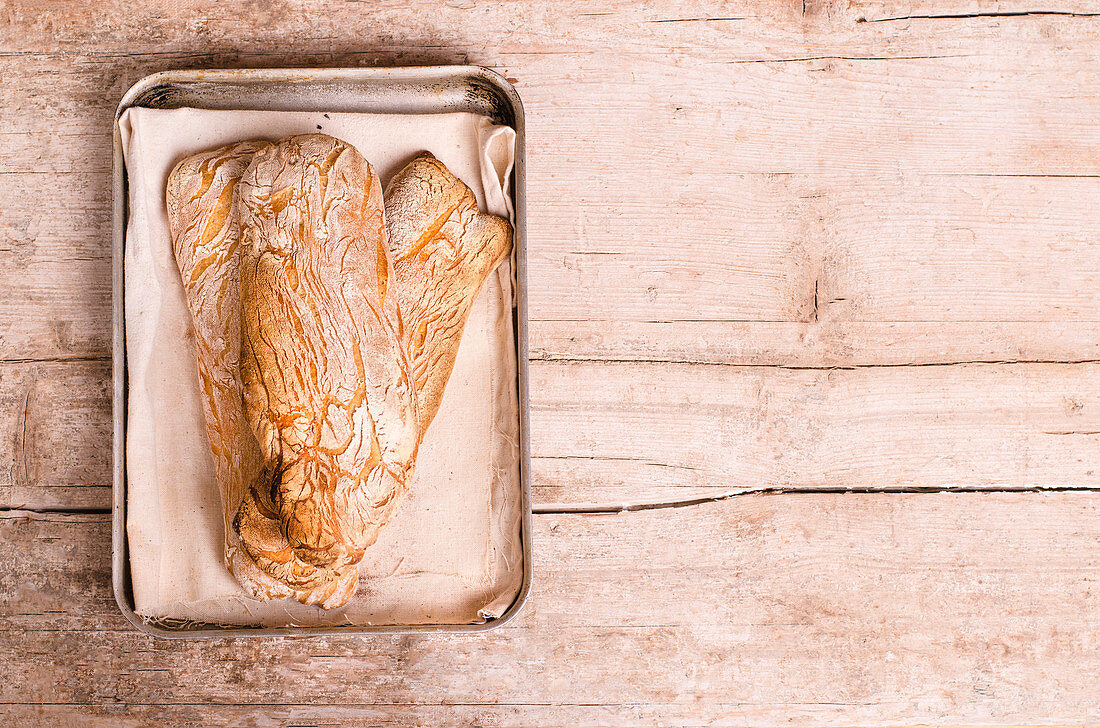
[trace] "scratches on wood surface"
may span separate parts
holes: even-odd
[[[19,453],[18,458],[22,466],[20,485],[28,490],[34,487],[34,484],[29,464],[27,440],[27,432],[31,401],[34,394],[38,376],[38,369],[32,367],[20,414],[18,449]]]
[[[52,363],[95,362],[110,362],[112,357],[103,355],[93,355],[87,356],[76,355],[72,356],[64,356],[20,357],[0,358],[0,365],[18,365],[29,364]]]
[[[538,361],[589,361],[609,359],[621,361],[777,366],[811,368],[859,368],[890,365],[913,366],[919,365],[1000,364],[1091,362],[1100,359],[1100,338],[1095,335],[1097,324],[1013,321],[981,322],[826,322],[814,324],[800,322],[678,319],[627,322],[596,319],[584,321],[533,321],[531,359]]]
[[[708,22],[737,21],[749,19],[745,16],[731,16],[719,17],[714,17],[671,18],[646,20],[646,22],[659,24],[664,23],[685,23]]]
[[[81,361],[0,363],[0,428],[6,434],[0,443],[0,507],[65,509],[104,508],[109,505],[111,419],[109,391],[110,385],[110,365],[105,360]]]
[[[920,60],[974,57],[970,54],[929,54],[925,55],[912,55],[904,56],[896,55],[862,56],[840,55],[825,55],[779,58],[739,59],[724,61],[730,65],[762,63],[766,64],[775,63],[801,63],[826,60],[855,61],[893,61]]]

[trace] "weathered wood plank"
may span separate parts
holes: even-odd
[[[960,45],[988,46],[990,37],[1010,26],[1015,36],[1040,46],[1049,44],[1051,26],[1070,41],[1095,37],[1089,18],[1090,2],[1048,2],[1043,8],[1022,0],[999,2],[988,0],[932,0],[836,3],[823,0],[701,2],[666,0],[641,6],[628,0],[558,4],[551,8],[533,1],[483,6],[457,2],[441,5],[428,2],[374,2],[368,15],[356,0],[272,0],[247,7],[204,1],[159,6],[153,11],[117,0],[88,5],[45,3],[40,0],[11,0],[0,23],[0,50],[10,53],[83,52],[151,54],[193,51],[192,38],[201,38],[211,50],[224,53],[241,52],[243,44],[260,52],[280,54],[322,50],[333,53],[361,51],[365,46],[432,49],[479,48],[497,41],[506,48],[536,53],[620,51],[638,54],[652,53],[655,45],[680,49],[737,40],[740,49],[773,55],[776,44],[796,38],[808,51],[844,55],[873,48],[917,52],[944,46],[957,50]],[[265,31],[241,38],[241,26]],[[920,16],[944,16],[940,21],[923,21]],[[356,44],[357,36],[372,42]],[[994,17],[1015,12],[1019,17]]]
[[[4,200],[4,210],[0,217],[0,359],[33,359],[108,356],[111,339],[111,278],[110,175],[102,172],[90,174],[0,174],[0,199]]]
[[[193,704],[151,705],[117,704],[81,705],[0,705],[0,719],[20,728],[120,728],[157,728],[161,726],[176,728],[206,728],[250,726],[286,726],[290,728],[369,728],[419,726],[438,728],[529,728],[533,726],[569,726],[573,728],[632,728],[642,725],[675,725],[683,728],[737,726],[747,725],[737,717],[745,712],[744,704],[708,703],[702,706],[683,703],[643,704],[572,705],[562,702],[547,704],[465,704],[427,705],[417,702],[396,704],[377,702],[368,705],[215,705]],[[801,713],[829,716],[830,706],[804,706]],[[824,725],[819,717],[814,723]]]
[[[530,290],[533,347],[542,348],[540,321],[562,321],[566,331],[577,320],[622,322],[623,326],[578,324],[574,343],[563,352],[560,334],[548,344],[559,354],[584,356],[590,337],[619,337],[638,323],[665,321],[765,324],[736,339],[743,348],[755,347],[757,363],[788,363],[790,356],[767,357],[778,323],[817,323],[822,326],[785,326],[811,342],[837,330],[863,331],[862,323],[903,323],[911,343],[900,353],[918,359],[939,353],[920,348],[925,342],[963,341],[949,346],[963,360],[973,360],[975,343],[985,359],[1018,359],[1022,335],[1008,336],[998,322],[1050,322],[1027,346],[1041,360],[1076,359],[1099,342],[1095,322],[1100,320],[1100,257],[1092,205],[1094,180],[970,180],[957,195],[975,205],[933,200],[914,212],[900,196],[885,203],[856,198],[837,202],[828,218],[851,233],[824,232],[799,241],[800,223],[793,212],[778,220],[791,195],[763,181],[748,209],[735,206],[721,218],[729,229],[726,238],[716,242],[685,228],[652,244],[628,245],[624,239],[644,224],[640,211],[621,228],[569,238],[566,228],[588,213],[569,208],[565,200],[547,203],[541,232],[532,235]],[[12,175],[0,175],[0,188],[11,202],[0,224],[6,245],[0,252],[7,264],[0,272],[0,355],[8,358],[105,355],[109,346],[110,270],[108,180],[104,175]],[[877,359],[878,336],[848,337],[847,349],[860,358]],[[711,359],[710,347],[694,345],[688,359]],[[979,209],[998,196],[1007,202],[999,209]],[[690,342],[671,337],[663,342],[681,348]],[[882,205],[893,206],[870,215],[865,210]]]
[[[978,363],[1078,362],[1100,360],[1100,337],[1096,335],[1097,325],[1071,321],[951,322],[852,322],[848,321],[786,322],[678,320],[649,321],[537,320],[531,322],[531,359],[557,361],[659,362],[802,367],[851,367]]]
[[[535,361],[531,367],[532,485],[535,505],[638,504],[703,497],[750,488],[817,489],[821,488],[1100,487],[1100,363],[924,366],[861,366],[848,369],[672,364],[661,362]],[[104,361],[0,366],[0,410],[5,437],[0,443],[0,505],[32,507],[82,506],[108,507],[111,502],[109,364]]]
[[[876,58],[803,56],[784,58],[785,49],[797,56],[802,34],[781,40],[769,58],[751,60],[736,55],[737,33],[725,33],[713,47],[673,47],[657,44],[645,56],[615,50],[534,52],[512,51],[497,43],[477,51],[403,52],[328,54],[293,53],[280,57],[255,52],[138,54],[40,54],[7,56],[0,119],[5,122],[3,171],[99,171],[110,163],[109,125],[117,102],[128,86],[150,72],[176,68],[259,67],[296,63],[307,65],[468,62],[494,67],[515,79],[529,113],[532,149],[569,163],[546,168],[569,172],[571,186],[595,176],[603,181],[624,163],[644,168],[648,177],[689,170],[705,176],[713,173],[805,174],[842,171],[850,173],[1096,175],[1100,134],[1086,123],[1098,105],[1087,74],[1100,60],[1090,45],[1033,47],[1022,44],[1011,28],[1003,28],[994,40],[1003,46],[982,54],[906,56],[893,49]],[[71,147],[98,140],[91,156],[73,155]],[[571,29],[567,19],[558,30]]]
[[[815,176],[721,175],[706,181],[689,174],[675,184],[681,190],[656,209],[645,204],[654,190],[621,182],[611,188],[593,182],[580,197],[562,196],[552,176],[532,179],[533,206],[530,242],[530,309],[533,320],[827,322],[928,322],[925,336],[937,336],[936,322],[1052,321],[1081,324],[1079,338],[1097,342],[1095,321],[1100,321],[1100,224],[1091,212],[1100,196],[1100,181],[1090,178],[923,177],[905,182],[878,175],[860,180],[842,172]],[[104,174],[54,175],[16,173],[0,176],[0,190],[12,201],[0,224],[5,245],[0,252],[9,265],[0,270],[0,357],[102,356],[109,344],[109,180]],[[707,189],[727,190],[710,204],[707,215],[696,215]],[[1011,349],[995,358],[1016,359]],[[609,225],[606,210],[618,210]],[[981,337],[981,325],[968,336]]]
[[[1100,364],[1063,365],[1051,364],[871,367],[842,370],[586,362],[547,363],[532,367],[532,451],[538,502],[627,504],[688,498],[752,487],[809,488],[1100,486]]]
[[[531,306],[534,319],[604,319],[629,322],[674,319],[796,321],[823,318],[843,321],[1098,320],[1095,204],[1100,135],[1092,121],[1100,107],[1091,80],[1099,63],[1096,23],[1039,16],[908,23],[857,22],[898,8],[782,3],[723,9],[744,21],[701,22],[721,8],[667,4],[640,12],[618,3],[578,16],[524,3],[505,8],[419,8],[385,3],[366,19],[357,3],[327,11],[320,25],[306,13],[272,11],[254,44],[221,34],[236,21],[257,21],[256,10],[188,5],[150,16],[128,6],[98,10],[15,2],[6,17],[9,71],[0,84],[0,168],[5,197],[15,202],[0,220],[0,255],[13,264],[1,268],[0,311],[9,322],[0,336],[0,358],[101,355],[107,350],[110,124],[115,102],[129,84],[149,71],[182,66],[439,62],[484,62],[517,77],[531,117]],[[414,18],[431,38],[393,39],[391,30]],[[352,53],[374,38],[386,53]],[[198,36],[211,53],[191,53]],[[323,39],[327,53],[309,53]],[[1090,175],[1067,180],[1042,175]]]
[[[32,363],[0,363],[0,503],[0,507],[110,507],[111,474],[110,363],[105,361],[76,361]]]
[[[178,642],[155,641],[129,629],[110,601],[107,516],[8,515],[0,524],[4,567],[0,572],[0,659],[8,670],[0,702],[22,706],[44,701],[60,716],[86,710],[159,723],[147,706],[173,705],[166,717],[195,721],[194,706],[228,703],[253,704],[323,720],[323,705],[337,706],[333,715],[369,723],[384,706],[397,705],[396,716],[459,703],[458,718],[477,716],[506,725],[550,717],[557,706],[580,725],[662,721],[678,724],[763,725],[785,722],[905,724],[931,722],[1089,722],[1096,719],[1094,674],[1100,669],[1096,615],[1100,605],[1100,551],[1094,535],[1100,504],[1097,494],[1002,494],[754,496],[690,507],[607,516],[537,515],[534,590],[526,610],[512,625],[480,637],[414,636]],[[447,723],[446,711],[424,713]],[[365,711],[359,718],[339,706]]]
[[[623,182],[609,189],[594,183],[575,200],[545,203],[531,224],[538,232],[530,244],[530,303],[534,318],[633,321],[681,319],[716,320],[879,322],[910,321],[1081,321],[1094,335],[1100,314],[1100,225],[1090,211],[1100,200],[1100,180],[967,177],[898,179],[835,172],[811,176],[664,177],[660,182],[667,201],[654,216],[654,189]],[[613,220],[600,224],[599,210],[616,210]],[[575,233],[561,226],[572,219]],[[630,178],[648,178],[638,169]]]
[[[415,703],[350,706],[314,705],[247,706],[243,705],[98,705],[94,706],[42,705],[0,706],[0,716],[23,728],[51,728],[75,726],[82,728],[155,728],[162,726],[177,728],[206,728],[250,726],[286,726],[290,728],[371,728],[416,726],[478,728],[529,728],[533,726],[568,726],[578,728],[635,728],[639,726],[677,726],[681,728],[737,728],[755,724],[743,720],[746,704],[709,702],[697,706],[682,700],[678,703],[646,704],[571,705],[567,703],[533,704],[426,705]],[[827,719],[834,711],[829,705],[800,706],[796,712],[810,724],[827,725]],[[1042,728],[1081,728],[1082,722],[1070,722],[1060,726],[1045,720]],[[776,711],[776,722],[783,720]]]

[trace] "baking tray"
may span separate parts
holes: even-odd
[[[477,632],[496,628],[514,617],[529,594],[531,574],[530,471],[526,271],[525,131],[522,104],[513,86],[493,71],[475,66],[436,67],[208,70],[168,71],[147,76],[132,86],[122,98],[114,119],[113,230],[113,526],[112,563],[114,595],[121,610],[135,627],[154,636],[181,638],[330,635],[362,633]],[[511,193],[515,210],[513,260],[516,279],[514,315],[519,413],[521,504],[522,582],[517,598],[500,617],[476,624],[379,625],[306,628],[246,627],[166,620],[148,621],[135,613],[130,575],[126,526],[126,482],[125,457],[127,386],[124,316],[124,247],[127,218],[127,181],[118,121],[123,111],[132,107],[168,109],[186,107],[209,109],[397,113],[475,112],[512,127],[517,134]]]

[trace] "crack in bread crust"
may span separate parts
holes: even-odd
[[[226,515],[227,564],[253,597],[265,599],[288,596],[327,608],[341,607],[356,592],[358,562],[396,510],[410,482],[420,442],[441,401],[472,302],[487,277],[511,250],[511,229],[506,220],[478,213],[473,193],[430,154],[419,155],[390,182],[385,198],[373,169],[354,147],[325,134],[308,134],[272,142],[245,142],[191,157],[178,164],[169,180],[168,203],[173,243],[194,321],[209,436]]]

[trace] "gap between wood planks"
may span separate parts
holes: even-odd
[[[789,488],[776,486],[762,487],[744,486],[726,490],[714,495],[663,501],[596,503],[555,503],[537,504],[532,507],[533,514],[615,514],[638,511],[690,507],[727,500],[740,496],[849,494],[994,493],[1051,492],[1100,492],[1099,487],[1062,485],[1042,486],[941,485],[937,486],[871,486],[849,487],[827,486]],[[546,354],[529,358],[534,362],[619,364],[623,363],[752,368],[771,368],[789,370],[847,370],[880,368],[972,366],[999,366],[1017,364],[1097,364],[1100,359],[1056,360],[980,360],[937,362],[799,366],[791,365],[736,363],[699,360],[638,358],[624,359],[573,357]],[[112,507],[76,506],[54,506],[34,507],[13,505],[0,507],[0,517],[11,517],[19,514],[106,515],[112,512]],[[110,361],[110,356],[81,356],[3,359],[0,364],[64,363],[78,361],[101,362]],[[1100,431],[1067,431],[1048,434],[1097,435]]]
[[[1100,364],[1100,359],[1091,358],[1063,360],[1033,359],[983,359],[937,362],[916,362],[818,365],[798,365],[766,364],[747,362],[727,362],[702,359],[662,358],[617,358],[583,357],[549,354],[543,354],[529,358],[533,362],[600,364],[649,364],[768,369],[799,371],[823,371],[891,368],[914,368],[968,366],[997,366],[1023,364],[1081,365]]]
[[[870,494],[893,495],[905,494],[980,493],[1009,493],[1100,492],[1100,488],[1089,486],[996,486],[944,485],[940,486],[833,487],[743,487],[714,495],[667,501],[631,503],[553,503],[532,505],[532,513],[538,515],[570,514],[591,515],[610,515],[641,511],[691,507],[729,500],[741,496],[822,495],[846,494],[865,495]],[[108,515],[114,510],[110,507],[33,507],[11,506],[0,508],[0,518],[18,517],[22,514],[47,515]]]
[[[1052,10],[1024,10],[1020,11],[979,11],[967,13],[921,14],[906,15],[881,18],[857,18],[855,23],[876,22],[890,22],[910,20],[968,19],[1024,17],[1041,16],[1056,16],[1076,18],[1088,18],[1100,16],[1100,13]]]
[[[75,355],[71,356],[55,356],[20,358],[0,358],[0,365],[55,363],[88,362],[110,362],[113,358],[109,355]]]
[[[659,502],[608,504],[556,504],[534,505],[531,510],[535,514],[583,514],[604,515],[695,506],[728,500],[740,496],[814,495],[831,494],[881,494],[886,495],[909,494],[966,493],[997,493],[1100,492],[1100,488],[1088,486],[992,486],[944,485],[937,486],[837,487],[803,487],[795,488],[773,487],[744,487],[709,496]]]

